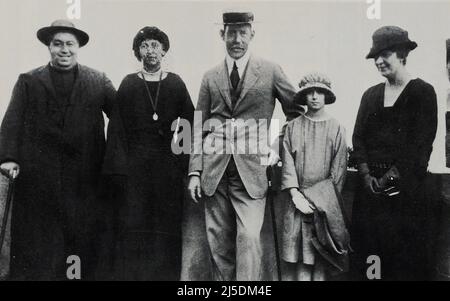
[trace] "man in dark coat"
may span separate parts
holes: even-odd
[[[110,80],[102,73],[77,63],[77,51],[88,42],[89,36],[84,32],[76,28],[71,22],[60,20],[39,30],[36,37],[49,48],[51,59],[49,64],[20,75],[12,93],[12,97],[0,129],[0,167],[16,179],[16,193],[12,212],[11,249],[11,278],[41,280],[67,279],[66,270],[73,262],[66,263],[68,256],[75,255],[80,258],[82,279],[92,279],[98,257],[96,243],[100,240],[98,188],[99,178],[104,155],[105,143],[103,112],[109,115],[112,111],[115,94],[115,90]]]

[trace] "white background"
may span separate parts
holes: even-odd
[[[219,34],[222,12],[229,9],[251,10],[255,15],[256,36],[252,43],[252,53],[280,64],[296,88],[300,77],[311,71],[325,72],[331,79],[337,98],[336,103],[328,107],[330,113],[346,127],[348,142],[351,146],[351,136],[361,95],[367,88],[384,80],[378,73],[372,61],[364,58],[371,46],[371,35],[379,27],[385,25],[397,25],[409,31],[410,38],[418,43],[418,48],[409,55],[407,65],[413,76],[420,77],[434,86],[438,95],[439,109],[439,127],[430,164],[430,170],[436,172],[450,172],[445,166],[445,115],[447,91],[449,84],[445,67],[445,40],[450,37],[450,1],[395,1],[381,0],[381,20],[368,20],[366,13],[369,6],[365,0],[353,1],[243,1],[236,2],[199,1],[104,0],[81,0],[81,19],[73,21],[77,27],[89,33],[91,40],[79,53],[79,62],[105,72],[117,88],[125,75],[136,71],[139,67],[131,49],[133,39],[138,30],[145,26],[157,26],[168,34],[172,46],[165,59],[164,68],[179,74],[186,83],[195,105],[203,73],[223,60],[225,50]],[[0,67],[0,118],[4,114],[10,98],[12,88],[19,74],[48,63],[49,58],[48,49],[36,39],[36,31],[57,19],[66,18],[67,0],[0,0]],[[278,105],[273,118],[284,119]]]

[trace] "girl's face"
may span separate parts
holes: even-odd
[[[317,89],[311,89],[306,95],[306,102],[308,109],[308,110],[317,111],[321,110],[324,107],[325,103],[325,93]]]

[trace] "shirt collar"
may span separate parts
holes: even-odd
[[[235,61],[237,66],[240,77],[242,78],[242,75],[249,60],[250,56],[250,51],[247,51],[240,59],[236,60],[232,58],[229,54],[227,54],[226,59],[227,67],[228,69],[228,73],[231,74],[233,67]]]

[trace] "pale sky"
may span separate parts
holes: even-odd
[[[114,0],[81,0],[81,19],[73,20],[77,27],[86,31],[91,39],[88,45],[79,51],[79,62],[105,72],[117,88],[125,75],[136,71],[140,67],[132,52],[132,40],[138,30],[145,26],[157,26],[168,34],[172,46],[165,59],[164,68],[180,75],[185,82],[195,105],[203,73],[223,60],[225,54],[224,45],[219,35],[221,15],[224,10],[235,9],[251,10],[254,14],[256,35],[251,48],[253,54],[278,63],[296,88],[301,77],[312,71],[320,71],[330,76],[337,99],[336,103],[328,107],[328,112],[341,122],[347,130],[347,141],[351,145],[351,136],[361,96],[367,88],[384,80],[378,73],[372,61],[364,58],[371,46],[371,35],[378,28],[385,25],[396,25],[408,30],[410,38],[418,43],[418,48],[409,54],[407,66],[413,76],[421,78],[435,86],[439,104],[439,127],[430,164],[430,170],[436,172],[450,172],[445,166],[445,123],[444,119],[447,91],[449,84],[445,67],[445,40],[450,37],[450,1],[395,1],[381,0],[381,20],[369,20],[365,14],[369,5],[365,0],[351,1],[188,1]],[[48,63],[49,57],[48,50],[36,39],[36,31],[56,19],[66,18],[67,0],[0,0],[0,20],[2,45],[0,49],[0,118],[4,114],[10,98],[12,88],[19,74]],[[273,118],[284,119],[278,105]]]

